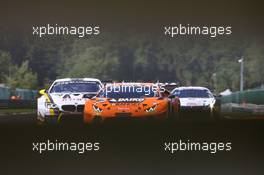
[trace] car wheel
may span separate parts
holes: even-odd
[[[180,110],[176,111],[175,110],[172,104],[170,104],[169,114],[168,118],[174,121],[180,120],[179,119],[179,111]],[[177,108],[179,109],[179,107]]]
[[[39,112],[37,115],[36,122],[37,124],[41,124],[40,125],[45,123],[45,117],[41,116],[41,115]]]
[[[52,116],[50,116],[46,117],[46,119],[47,123],[52,124],[57,124],[58,122],[58,116],[56,115]]]
[[[101,121],[103,121],[101,116],[95,116],[93,119],[93,123],[95,124],[99,124],[103,122]]]
[[[213,119],[216,120],[220,120],[221,119],[220,112],[218,108],[214,108],[212,114],[213,112]]]

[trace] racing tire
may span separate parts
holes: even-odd
[[[93,124],[101,124],[103,121],[102,117],[98,116],[95,116],[92,121]]]
[[[168,105],[170,106],[169,113],[169,117],[168,118],[173,121],[177,121],[180,119],[180,115],[179,112],[180,106],[178,106],[178,111],[175,111],[175,110],[172,105],[173,104]]]

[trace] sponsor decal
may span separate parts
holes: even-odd
[[[119,103],[134,102],[140,102],[144,101],[144,98],[123,98],[113,99],[115,98],[111,99],[110,98],[109,102],[114,103]]]
[[[115,99],[110,99],[109,102],[110,102],[114,103],[118,101]]]
[[[63,98],[62,101],[82,101],[84,99],[80,98]]]
[[[198,104],[194,103],[187,103],[187,106],[193,107],[194,106],[198,106]]]

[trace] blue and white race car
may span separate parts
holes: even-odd
[[[37,117],[38,121],[43,122],[49,120],[55,121],[59,121],[62,115],[66,114],[75,115],[82,115],[83,113],[85,101],[95,96],[100,90],[103,86],[100,80],[92,78],[66,78],[64,79],[59,79],[54,81],[48,90],[43,89],[38,92],[42,95],[37,100]]]

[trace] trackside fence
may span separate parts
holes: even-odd
[[[6,87],[0,87],[0,109],[7,108],[34,108],[36,104],[37,92],[36,90],[22,89],[19,88],[13,89]]]
[[[255,90],[248,90],[240,92],[235,92],[230,95],[226,96],[222,96],[221,99],[222,104],[228,103],[245,104],[249,104],[264,105],[264,89],[259,89]]]
[[[237,92],[233,93],[230,95],[221,97],[221,113],[231,118],[264,118],[264,89],[257,89],[255,90],[248,90],[241,92]]]

